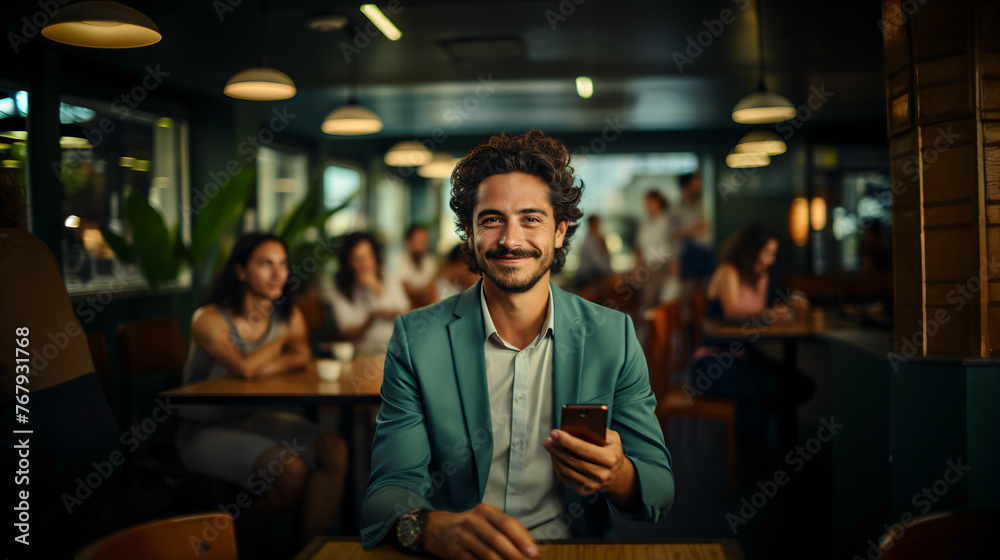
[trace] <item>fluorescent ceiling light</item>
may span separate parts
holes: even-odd
[[[590,77],[582,76],[576,78],[576,84],[577,92],[580,97],[585,99],[590,98],[593,94],[593,83]]]
[[[160,41],[162,37],[155,23],[141,12],[117,2],[90,0],[69,5],[56,12],[41,31],[42,35],[54,41],[70,45],[94,48],[119,49],[141,47],[151,45]]]
[[[375,4],[363,4],[360,9],[377,28],[389,39],[396,42],[401,36],[401,32],[381,11]]]

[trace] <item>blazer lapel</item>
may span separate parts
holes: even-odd
[[[582,377],[584,345],[587,333],[579,328],[579,313],[575,312],[575,302],[564,292],[551,283],[551,291],[555,306],[553,332],[554,353],[553,374],[553,418],[557,425],[561,427],[561,408],[563,404],[579,403],[581,375]]]
[[[480,296],[481,278],[474,286],[461,294],[455,307],[454,314],[457,318],[448,325],[455,375],[461,397],[461,406],[469,438],[468,444],[472,449],[479,482],[478,501],[483,497],[492,459],[493,437],[485,364],[485,341]],[[477,436],[484,428],[489,437],[484,444],[480,444]]]

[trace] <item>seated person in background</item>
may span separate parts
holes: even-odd
[[[573,280],[573,288],[579,288],[590,285],[614,274],[608,249],[601,228],[602,219],[597,215],[592,215],[587,218],[588,229],[587,234],[581,245],[579,256],[579,266]]]
[[[437,292],[439,300],[446,299],[451,296],[461,293],[476,283],[480,275],[471,272],[465,260],[462,249],[462,244],[457,244],[448,254],[440,272],[437,282]]]
[[[474,287],[442,302],[398,317],[385,364],[381,406],[373,445],[372,470],[363,510],[362,542],[367,549],[387,540],[405,549],[444,558],[535,558],[539,553],[534,538],[613,538],[611,511],[630,519],[656,522],[673,502],[674,480],[655,411],[645,360],[629,317],[562,291],[550,281],[550,271],[560,271],[579,217],[582,188],[576,185],[566,146],[536,130],[518,135],[505,132],[472,150],[456,167],[450,207],[455,211],[469,268],[485,276]],[[569,403],[605,404],[610,410],[605,446],[590,443],[559,429],[561,405]]]
[[[393,270],[397,277],[402,280],[404,289],[410,302],[410,308],[421,307],[438,300],[435,281],[437,273],[438,263],[436,258],[428,253],[429,237],[427,228],[419,223],[410,226],[405,235],[405,250],[396,257]]]
[[[108,461],[122,455],[119,429],[94,370],[86,335],[77,319],[55,257],[42,240],[27,231],[23,191],[12,171],[0,170],[0,332],[4,333],[0,341],[0,406],[2,427],[0,457],[12,473],[8,503],[21,504],[20,492],[28,491],[29,522],[24,525],[30,530],[13,529],[14,537],[24,538],[24,549],[21,542],[11,544],[10,551],[23,550],[24,557],[71,558],[75,550],[98,535],[98,515],[113,485],[109,479],[82,498],[77,485],[102,464],[113,471],[109,475],[116,478],[118,472]],[[18,469],[17,464],[27,457],[31,468]],[[16,434],[13,430],[32,430],[32,434]],[[27,419],[24,424],[17,421],[22,412]]]
[[[814,381],[796,372],[780,377],[772,368],[751,359],[748,352],[738,356],[721,356],[727,349],[714,347],[707,340],[704,347],[697,349],[692,370],[692,383],[707,395],[735,399],[738,403],[737,428],[751,458],[762,459],[765,453],[764,424],[768,415],[780,406],[793,406],[810,398],[815,389]],[[729,243],[720,264],[708,283],[706,316],[734,319],[749,319],[759,316],[769,309],[769,269],[774,264],[778,249],[778,236],[761,224],[754,224],[739,232]],[[731,366],[723,368],[723,373],[704,389],[697,385],[698,376],[703,376],[711,365],[731,360]],[[772,308],[778,318],[790,319],[793,311],[787,304],[779,301]],[[795,297],[793,304],[796,312],[808,311],[808,302]]]
[[[332,305],[338,328],[345,338],[355,343],[355,354],[384,354],[392,334],[393,322],[398,315],[410,309],[410,305],[401,282],[394,276],[383,275],[381,259],[381,248],[372,236],[363,232],[355,232],[343,237],[338,253],[338,268],[332,285],[328,282],[321,284],[321,297]]]
[[[681,201],[672,210],[675,237],[680,243],[681,279],[702,288],[713,272],[715,265],[715,259],[710,248],[710,235],[702,198],[702,179],[698,174],[690,173],[678,177],[682,192]]]
[[[179,412],[182,420],[177,439],[184,467],[245,487],[256,494],[267,492],[259,503],[263,510],[290,508],[302,503],[303,538],[307,539],[327,533],[340,507],[347,467],[347,448],[341,436],[324,432],[297,414],[248,406],[212,405],[184,405]],[[193,313],[190,352],[184,375],[185,383],[231,375],[247,381],[304,370],[311,359],[303,313],[291,303],[287,248],[281,239],[271,234],[251,233],[241,236],[206,296],[206,304]],[[281,472],[267,485],[258,473],[277,471]]]

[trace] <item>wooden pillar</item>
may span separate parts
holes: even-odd
[[[883,36],[893,195],[895,315],[896,350],[905,356],[946,355],[981,357],[1000,355],[1000,164],[1000,24],[1000,0],[883,0],[880,26]]]

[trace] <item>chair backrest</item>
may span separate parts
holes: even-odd
[[[962,559],[996,558],[999,550],[994,530],[1000,522],[1000,510],[969,510],[949,512],[929,516],[918,519],[908,527],[898,524],[890,528],[881,540],[880,551],[882,560],[935,560],[943,558]]]
[[[86,332],[88,346],[91,354],[95,372],[98,378],[107,399],[111,402],[111,394],[112,388],[110,376],[110,363],[105,334],[100,331]]]
[[[181,560],[185,559],[212,560],[238,560],[238,555],[232,517],[223,513],[211,513],[170,518],[143,524],[120,531],[90,545],[76,554],[75,560],[132,560],[138,558],[145,560]]]
[[[179,318],[170,316],[129,322],[118,326],[117,333],[122,376],[128,381],[153,373],[171,370],[182,370],[186,360],[185,344]]]
[[[678,300],[660,304],[648,310],[645,314],[647,332],[646,337],[651,389],[658,399],[662,398],[671,388],[671,377],[674,373],[679,355],[680,311],[680,304]]]

